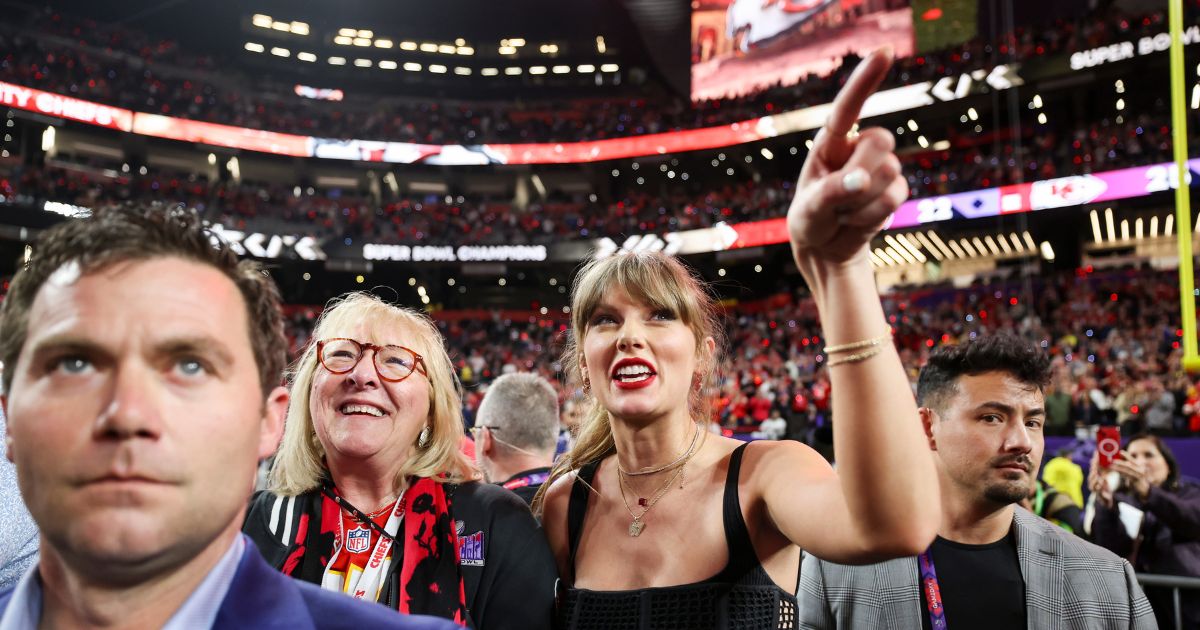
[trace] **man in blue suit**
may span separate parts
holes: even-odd
[[[291,580],[267,566],[240,531],[258,461],[272,453],[278,442],[289,394],[278,384],[287,353],[277,288],[256,263],[240,261],[228,246],[216,242],[194,213],[182,210],[123,208],[60,224],[42,235],[0,309],[0,359],[4,364],[2,402],[8,418],[7,456],[16,466],[19,485],[40,531],[41,557],[12,590],[0,592],[0,630],[42,627],[171,628],[454,628],[448,622],[406,616]]]

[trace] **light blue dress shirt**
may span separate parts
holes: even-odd
[[[18,487],[15,467],[0,453],[0,590],[13,586],[36,560],[39,540],[38,528],[26,508]],[[0,410],[0,451],[2,451],[6,433],[5,418]]]
[[[246,546],[244,537],[239,535],[229,549],[196,589],[164,625],[162,630],[194,630],[211,628],[223,601],[232,583]],[[0,630],[25,630],[38,627],[41,618],[43,590],[36,564],[25,573],[18,584],[4,615],[0,619]]]

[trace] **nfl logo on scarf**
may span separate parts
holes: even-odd
[[[370,530],[361,527],[358,527],[348,532],[346,546],[347,551],[351,553],[361,553],[367,551],[369,547],[370,537]]]

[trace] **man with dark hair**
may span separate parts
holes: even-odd
[[[239,533],[259,460],[271,454],[279,439],[289,394],[279,384],[286,351],[277,288],[256,263],[241,261],[189,211],[126,207],[59,224],[42,234],[0,309],[0,356],[4,363],[2,402],[8,418],[7,456],[16,466],[19,485],[40,532],[41,558],[12,589],[0,592],[0,630],[43,627],[195,628],[268,627],[310,628],[358,626],[444,628],[441,621],[417,620],[296,582],[271,569]]]
[[[1015,506],[1027,496],[1042,457],[1044,419],[1043,391],[1050,377],[1049,360],[1038,348],[1009,335],[995,335],[955,346],[944,346],[932,352],[918,379],[918,408],[938,468],[943,521],[933,545],[920,555],[866,566],[845,566],[805,555],[799,591],[801,628],[977,629],[1048,628],[1156,628],[1152,612],[1128,562]]]
[[[539,375],[530,373],[514,373],[501,376],[490,385],[480,405],[474,428],[476,461],[487,481],[499,484],[515,493],[530,505],[538,490],[548,477],[558,441],[559,415],[557,394],[551,384]]]

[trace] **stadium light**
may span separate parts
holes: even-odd
[[[443,74],[447,72],[447,67],[444,65],[436,64],[432,64],[428,66],[428,71],[432,73]]]
[[[516,54],[516,48],[511,46],[500,46],[498,49],[498,53],[502,55],[511,55]]]
[[[1138,217],[1135,222],[1135,239],[1140,241],[1144,239],[1143,220],[1141,217]]]
[[[394,44],[392,40],[386,39],[379,39],[374,42],[375,47],[383,49],[388,49],[392,48]]]
[[[981,257],[985,257],[987,254],[986,248],[984,244],[977,235],[971,238],[971,242],[975,247]]]
[[[549,55],[553,55],[559,53],[559,47],[555,44],[544,44],[539,47],[539,52]]]
[[[251,52],[260,53],[264,52],[265,48],[262,44],[251,42],[247,42],[244,49]]]
[[[924,135],[920,135],[918,138],[918,144],[923,148],[927,149],[930,147],[930,143]]]
[[[56,131],[54,125],[50,125],[43,131],[41,142],[41,149],[45,152],[49,152],[53,150],[55,146],[56,136]]]
[[[602,72],[618,72],[619,68],[618,64],[612,63],[604,64],[599,67]]]
[[[984,240],[988,250],[990,251],[993,256],[999,256],[1001,252],[991,235],[985,235]]]
[[[407,62],[403,64],[403,69],[407,71],[412,71],[414,72],[422,70],[422,65],[419,63],[411,62]]]
[[[1055,253],[1051,245],[1048,241],[1043,241],[1040,248],[1042,257],[1048,262],[1052,262],[1056,259]]]
[[[1200,83],[1193,86],[1191,98],[1191,109],[1200,109]]]
[[[327,62],[331,65],[339,65],[337,66],[345,65],[346,61],[345,57],[330,57]]]
[[[464,67],[458,66],[460,67],[455,67],[454,72],[457,75],[464,76],[468,76],[472,74],[472,69],[468,67]]]
[[[1041,97],[1039,94],[1035,94],[1032,100],[1032,104],[1034,108],[1043,108],[1043,102]]]
[[[957,257],[961,257],[961,252],[956,256],[936,232],[929,230],[926,234],[932,242],[936,244],[937,246],[947,258],[953,259]]]
[[[456,50],[457,54],[467,56],[473,55],[475,51],[473,47],[460,45]]]
[[[1005,238],[1003,234],[997,234],[995,240],[999,246],[1002,253],[1007,256],[1011,256],[1013,252],[1008,242]],[[989,245],[991,242],[989,239]]]
[[[508,41],[508,45],[515,47],[521,47],[526,45],[526,40],[522,38],[510,38]]]
[[[1116,234],[1114,226],[1114,221],[1112,208],[1110,207],[1105,209],[1105,218],[1107,230],[1108,241],[1112,242],[1116,240]]]
[[[761,155],[766,159],[769,160],[773,159],[774,155],[767,147],[763,147],[760,151]]]
[[[291,33],[298,35],[309,35],[310,31],[310,27],[307,23],[298,21],[292,21],[291,24]]]
[[[363,58],[356,58],[353,64],[357,67],[368,68],[372,66],[372,60]]]
[[[945,260],[945,256],[936,248],[926,236],[925,234],[916,231],[913,235],[930,253],[936,260],[940,262]]]
[[[916,264],[916,259],[906,252],[897,250],[889,245],[885,250],[892,258],[898,262],[902,259],[909,264]]]
[[[444,54],[456,54],[457,50],[457,46],[443,44],[438,46],[438,52]]]
[[[515,76],[523,73],[523,69],[519,67],[509,67],[505,68],[505,75]]]
[[[927,262],[927,258],[920,250],[919,246],[913,244],[905,234],[897,234],[896,237],[897,241],[911,253],[919,262],[923,263]]]
[[[576,69],[580,73],[591,73],[595,71],[595,66],[592,64],[579,64]]]
[[[1015,251],[1020,252],[1024,252],[1025,246],[1015,232],[1009,235],[1009,239],[1010,239],[1013,245]]]
[[[605,40],[603,36],[596,36],[596,44],[597,52],[601,54],[606,53],[606,44]]]
[[[909,119],[907,123],[908,128],[912,131],[918,131],[919,127],[917,123],[914,119]]]
[[[353,38],[348,36],[340,35],[333,39],[335,44],[341,45],[348,46],[353,44]]]
[[[1047,119],[1048,121],[1046,114],[1043,112],[1038,114],[1038,122],[1043,125],[1047,124]]]
[[[414,51],[418,49],[418,44],[413,41],[402,41],[399,46],[402,49],[408,51]]]
[[[1168,237],[1173,235],[1174,214],[1167,214],[1164,225],[1164,235]]]
[[[270,16],[262,14],[254,14],[252,17],[252,25],[257,27],[266,28],[270,28],[273,22],[272,18]]]
[[[481,76],[496,76],[499,74],[499,70],[496,68],[487,67],[481,69]]]
[[[977,110],[973,107],[968,109],[967,115],[971,121],[978,121],[978,114]]]
[[[419,46],[419,48],[422,52],[435,53],[439,50],[437,44],[429,42],[422,42]]]
[[[564,65],[557,65],[552,68],[552,72],[556,74],[568,74],[570,71],[570,66]]]
[[[547,73],[547,68],[544,66],[531,66],[529,69],[529,73],[532,75],[543,75]]]
[[[1090,216],[1093,232],[1094,243],[1098,244],[1102,242],[1101,230],[1097,211],[1093,208],[1090,212]]]
[[[1027,231],[1023,232],[1023,237],[1030,250],[1035,249],[1034,241],[1031,236],[1031,234]]]
[[[371,45],[371,39],[363,37],[353,39],[353,45],[360,47],[367,47]]]
[[[357,31],[357,37],[362,38],[372,38],[374,34],[371,30],[361,29]]]
[[[338,36],[347,36],[352,38],[357,35],[357,30],[352,28],[340,28],[338,32]]]
[[[959,244],[963,247],[969,257],[972,258],[978,257],[979,255],[969,241],[963,238],[958,239]]]
[[[285,22],[277,21],[273,21],[271,28],[274,30],[284,32],[291,32],[291,27],[289,23]]]
[[[1156,216],[1152,216],[1149,224],[1150,228],[1150,238],[1157,238],[1158,234],[1158,217]]]
[[[290,51],[287,49],[279,47],[273,47],[270,51],[272,55],[286,58],[290,56]]]
[[[397,62],[393,60],[383,60],[378,63],[378,67],[381,69],[390,70],[394,70],[398,68]]]
[[[1128,241],[1130,238],[1130,234],[1129,223],[1127,219],[1122,219],[1121,224],[1121,241]]]
[[[307,62],[314,62],[317,60],[317,56],[315,54],[308,52],[301,52],[297,54],[297,59]]]
[[[956,257],[962,259],[968,257],[963,248],[959,244],[959,243],[951,239],[949,242],[950,249],[958,256]]]

